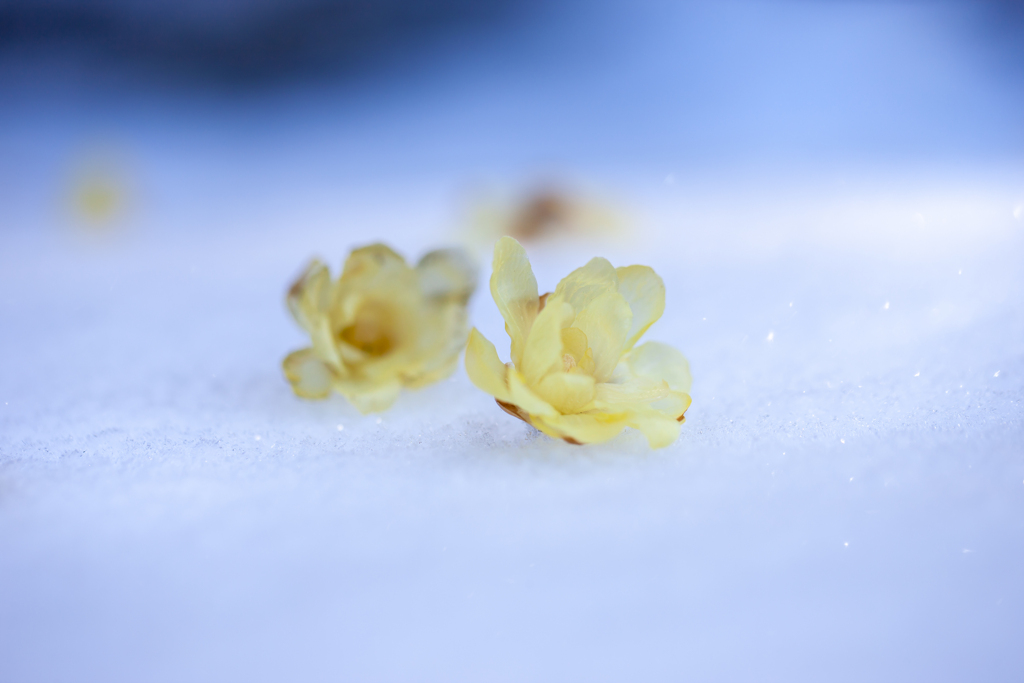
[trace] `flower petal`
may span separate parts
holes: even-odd
[[[537,315],[539,304],[539,298],[536,280],[525,251],[522,246],[511,237],[503,237],[496,244],[494,253],[493,272],[490,281],[490,290],[504,320],[511,340],[511,358],[516,367],[520,367],[524,347],[530,330]]]
[[[402,385],[407,388],[412,389],[417,389],[425,387],[449,376],[454,372],[458,365],[458,353],[443,362],[435,362],[429,368],[409,374],[403,374],[402,379]]]
[[[627,424],[627,415],[623,413],[582,413],[570,415],[535,416],[531,423],[540,430],[550,436],[581,444],[597,443],[609,440],[619,434]]]
[[[618,290],[632,310],[632,324],[625,345],[625,350],[631,349],[648,328],[662,316],[665,306],[665,289],[663,281],[650,267],[636,265],[617,268]]]
[[[317,355],[313,349],[307,348],[290,353],[284,360],[282,364],[285,375],[291,384],[294,392],[301,397],[313,399],[319,399],[327,397],[330,393],[332,386],[332,374],[329,368]]]
[[[555,295],[561,295],[572,307],[577,313],[588,307],[593,300],[609,290],[617,290],[618,282],[615,270],[605,258],[595,257],[584,266],[577,269],[561,280],[555,290]]]
[[[410,388],[417,388],[431,383],[451,374],[458,365],[458,357],[465,345],[468,336],[467,327],[467,317],[465,305],[454,301],[449,301],[439,306],[427,307],[424,324],[417,335],[419,342],[414,366],[405,370],[403,374],[403,384]]]
[[[323,263],[317,260],[313,260],[302,274],[291,286],[286,298],[289,309],[297,323],[308,332],[312,332],[328,309],[330,302],[331,286],[329,270]]]
[[[563,353],[573,356],[577,364],[584,358],[589,347],[589,343],[586,334],[580,329],[573,327],[568,327],[561,330],[561,334]]]
[[[636,411],[630,411],[628,419],[628,425],[642,432],[647,439],[651,448],[661,448],[669,445],[677,439],[680,431],[680,422],[659,411],[650,409]]]
[[[544,377],[539,384],[534,387],[535,393],[549,403],[562,414],[573,414],[582,411],[593,401],[595,394],[595,382],[593,377],[583,374],[559,372],[553,372]]]
[[[562,330],[572,318],[572,309],[558,297],[549,297],[544,309],[538,314],[531,329],[525,345],[521,365],[517,366],[523,374],[529,386],[535,386],[548,374],[562,368],[563,358]]]
[[[627,303],[615,289],[607,289],[591,300],[583,310],[577,309],[572,327],[577,328],[585,334],[593,356],[594,366],[593,375],[598,382],[603,382],[610,378],[622,356],[623,349],[631,324],[632,314]]]
[[[384,411],[392,405],[400,393],[401,383],[396,378],[379,383],[375,383],[365,380],[355,380],[351,379],[339,380],[335,382],[335,388],[363,414]]]
[[[681,423],[685,422],[685,414],[692,402],[691,398],[687,393],[673,391],[665,398],[651,403],[650,408],[656,410]]]
[[[512,401],[506,381],[507,368],[500,360],[493,344],[482,335],[477,329],[473,328],[470,333],[465,355],[465,367],[470,380],[479,388],[497,399],[507,403]]]
[[[689,394],[692,382],[688,361],[682,353],[669,345],[657,342],[647,342],[631,350],[627,359],[627,363],[631,372],[635,376],[667,381],[672,390]]]
[[[580,329],[573,327],[568,327],[561,330],[563,361],[563,370],[577,374],[583,374],[593,377],[595,365],[593,357],[593,352],[590,348],[586,335]],[[566,365],[576,365],[572,367]]]
[[[422,299],[420,292],[417,272],[408,266],[402,257],[383,244],[374,244],[353,251],[345,262],[331,306],[335,334],[351,324],[365,305],[378,305],[386,302],[393,307],[404,308],[415,307]]]
[[[338,348],[331,331],[331,324],[329,318],[325,317],[319,320],[317,325],[310,332],[313,347],[319,357],[335,370],[339,374],[343,375],[348,373],[338,353]]]
[[[403,257],[384,244],[376,243],[352,251],[343,266],[342,279],[362,277],[374,274],[383,269],[408,267]]]
[[[513,403],[532,416],[543,416],[552,417],[560,415],[556,409],[533,392],[526,384],[523,375],[514,368],[508,368],[507,377],[510,399],[509,403]]]
[[[595,406],[601,409],[614,410],[622,410],[631,406],[644,406],[658,400],[664,399],[672,393],[667,382],[643,377],[634,377],[624,383],[601,383],[596,386],[595,397]]]
[[[444,249],[430,252],[423,256],[416,267],[419,275],[422,292],[427,298],[451,300],[465,304],[475,289],[478,275],[476,265],[465,251],[458,249]]]

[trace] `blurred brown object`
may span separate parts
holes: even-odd
[[[573,235],[593,236],[616,233],[626,223],[621,215],[612,209],[597,202],[566,192],[550,188],[544,188],[533,192],[517,203],[491,201],[479,204],[473,214],[472,225],[475,233],[488,239],[494,239],[506,235],[525,242],[534,242],[550,237]]]
[[[541,191],[526,200],[512,220],[508,229],[508,234],[516,238],[529,240],[550,231],[557,230],[571,219],[571,207],[564,197],[552,191]]]

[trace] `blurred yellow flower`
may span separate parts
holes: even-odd
[[[69,169],[67,204],[76,226],[98,232],[112,228],[128,215],[136,197],[133,168],[130,157],[116,147],[107,144],[83,150],[75,156]]]
[[[96,174],[79,179],[74,190],[73,203],[76,214],[91,224],[99,224],[111,221],[123,208],[125,192],[123,186],[111,177]]]
[[[286,301],[296,321],[310,336],[313,346],[293,352],[283,360],[283,369],[296,394],[306,398],[326,398],[333,388],[364,413],[382,411],[391,406],[402,387],[419,388],[450,375],[466,340],[466,304],[476,284],[476,269],[461,250],[439,250],[426,254],[414,269],[403,258],[381,243],[352,251],[338,280],[332,282],[327,266],[314,260],[290,289]]]
[[[669,445],[676,439],[690,400],[691,377],[687,360],[679,351],[667,345],[651,341],[635,347],[636,342],[664,312],[665,292],[661,278],[648,266],[613,267],[605,258],[595,258],[563,279],[554,292],[539,297],[537,284],[523,246],[508,236],[496,244],[490,288],[511,339],[511,363],[502,364],[493,345],[474,328],[470,333],[465,360],[467,372],[474,384],[492,396],[503,409],[549,435],[573,443],[603,442],[619,434],[626,425],[642,431],[653,449]]]

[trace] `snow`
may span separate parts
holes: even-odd
[[[127,239],[116,246],[7,234],[3,250],[4,371],[0,483],[0,565],[5,679],[264,680],[521,679],[672,680],[681,673],[720,679],[913,677],[1010,679],[1020,662],[1024,491],[1020,228],[1010,235],[923,262],[809,245],[781,255],[704,258],[680,229],[674,241],[618,246],[610,257],[634,249],[666,277],[668,312],[648,335],[682,347],[694,364],[694,403],[677,444],[651,453],[638,433],[585,449],[551,441],[503,413],[459,372],[447,382],[407,395],[381,417],[359,415],[340,398],[313,404],[293,397],[278,368],[282,355],[303,342],[282,307],[283,288],[313,245],[346,241],[350,236],[236,232]],[[533,250],[542,287],[593,255],[592,244],[560,243]],[[495,340],[501,324],[484,289],[474,298],[472,318]]]
[[[359,121],[332,133],[330,116],[300,112],[317,97],[295,93],[294,127],[276,133],[279,119],[234,126],[249,105],[175,109],[154,120],[152,102],[113,115],[144,181],[126,218],[105,231],[68,218],[45,181],[96,109],[73,100],[73,124],[56,113],[66,100],[40,97],[5,119],[7,217],[0,239],[0,677],[10,681],[520,680],[1014,680],[1024,664],[1024,449],[1024,221],[1024,178],[1019,161],[995,155],[941,162],[788,160],[784,165],[716,166],[680,159],[671,167],[612,148],[592,164],[568,142],[561,150],[589,184],[629,212],[632,229],[617,235],[564,237],[527,245],[542,291],[594,255],[653,266],[667,281],[667,313],[646,336],[680,347],[693,364],[693,402],[678,443],[654,452],[635,431],[602,445],[580,447],[550,440],[503,412],[459,371],[449,380],[404,396],[382,416],[361,416],[340,398],[308,403],[293,396],[279,368],[282,357],[305,342],[283,306],[284,289],[314,253],[338,266],[349,248],[380,237],[411,258],[464,236],[458,218],[475,146],[489,129],[462,129],[458,82],[456,104],[377,105],[394,132]],[[470,318],[507,355],[502,323],[487,293],[485,266]],[[500,146],[491,150],[504,179],[527,176],[522,158]],[[448,157],[423,129],[465,133]],[[406,152],[409,166],[381,172]],[[531,146],[528,125],[513,136]]]

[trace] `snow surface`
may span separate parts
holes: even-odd
[[[652,230],[646,246],[604,245],[615,263],[649,262],[664,276],[669,292],[666,314],[648,336],[678,344],[693,361],[694,403],[677,444],[651,453],[637,432],[585,449],[549,440],[501,411],[459,372],[447,382],[404,396],[389,413],[364,418],[339,398],[317,403],[295,399],[280,372],[280,358],[303,341],[282,307],[283,288],[316,243],[340,260],[350,237],[324,233],[137,237],[114,245],[5,235],[3,247],[3,411],[0,415],[0,616],[4,679],[155,680],[676,680],[682,671],[699,679],[1012,679],[1023,660],[1024,503],[1021,226],[1006,234],[925,259],[809,244],[796,249],[744,249],[740,235],[689,240],[686,224],[671,239]],[[598,252],[597,245],[561,242],[532,249],[542,287]],[[473,300],[472,318],[493,340],[502,340],[500,321],[484,288]],[[432,241],[394,231],[396,245]]]
[[[299,105],[267,123],[242,118],[232,106],[164,108],[160,100],[113,114],[67,95],[36,100],[4,118],[6,216],[0,246],[0,680],[205,681],[348,681],[1017,680],[1024,660],[1024,220],[1024,175],[1020,162],[993,157],[946,164],[818,163],[713,167],[665,163],[611,146],[595,162],[567,144],[558,150],[599,195],[629,211],[632,229],[618,236],[559,238],[528,246],[542,290],[594,255],[656,267],[669,289],[666,313],[646,337],[675,344],[692,360],[694,401],[677,444],[652,453],[637,432],[591,448],[552,441],[502,412],[458,371],[450,380],[402,397],[385,415],[361,416],[340,398],[308,403],[293,396],[279,368],[283,355],[305,343],[283,306],[284,289],[312,254],[339,265],[350,247],[383,238],[411,258],[464,235],[457,216],[478,143],[514,178],[530,165],[482,127],[462,129],[462,98],[452,107],[379,103],[383,125],[356,116],[332,134],[330,116],[303,114]],[[116,122],[144,182],[126,219],[103,235],[70,220],[56,199],[59,161],[96,122]],[[470,312],[474,323],[507,354],[501,321],[488,295],[486,266]],[[446,157],[437,132],[464,133]],[[512,138],[532,146],[528,124]]]

